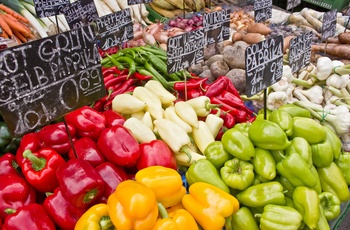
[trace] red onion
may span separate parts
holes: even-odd
[[[187,25],[183,22],[178,22],[180,23],[177,23],[176,27],[181,28],[179,29],[184,29],[186,26]]]
[[[170,24],[168,25],[172,27],[176,26],[176,21],[174,20],[170,20],[168,24]]]
[[[192,19],[190,19],[189,21],[188,19],[187,25],[192,25],[196,22]]]
[[[182,21],[183,19],[181,17],[177,17],[175,20],[177,23]]]
[[[189,32],[193,30],[194,28],[195,30],[195,28],[189,25],[187,26],[183,29],[187,32]]]

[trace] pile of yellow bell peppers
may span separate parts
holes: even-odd
[[[186,230],[194,230],[202,228],[206,230],[220,230],[226,225],[230,223],[229,218],[239,210],[239,202],[235,197],[224,191],[210,184],[202,182],[196,182],[189,187],[188,194],[182,182],[181,176],[176,170],[160,166],[151,166],[138,171],[135,176],[135,180],[127,180],[120,183],[112,194],[108,198],[107,204],[96,204],[83,214],[76,224],[75,229],[80,230],[86,229],[93,230],[110,230],[114,229],[123,230],[167,230],[171,229]]]

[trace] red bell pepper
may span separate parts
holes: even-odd
[[[66,122],[72,125],[76,128],[77,132],[78,137],[89,137],[94,140],[98,140],[97,139],[102,131],[105,127],[106,122],[105,118],[102,114],[88,106],[84,106],[80,108],[71,112],[66,115],[65,116]]]
[[[114,192],[119,183],[125,180],[129,179],[124,169],[110,162],[105,162],[96,167],[97,172],[100,174],[105,183],[105,187],[103,195],[100,197],[99,201],[103,202],[101,203],[106,203],[109,196],[111,194]]]
[[[151,166],[159,165],[177,170],[177,166],[176,159],[173,153],[169,147],[164,141],[160,140],[154,140],[148,143],[144,143],[140,144],[140,148],[141,154],[136,165],[138,170]]]
[[[70,137],[71,137],[73,142],[76,141],[76,131],[75,127],[69,124],[67,124],[68,130],[69,130],[69,134],[67,134],[66,127],[64,123],[65,122],[57,122],[59,123],[50,124],[45,126],[40,130],[39,130],[37,134],[39,139],[40,144],[42,148],[51,148],[53,149],[60,154],[67,154],[70,148],[71,148],[71,144],[69,138]],[[34,151],[36,150],[31,150]]]
[[[130,167],[135,165],[141,153],[140,150],[138,141],[134,138],[130,130],[121,125],[114,125],[116,126],[109,127],[103,130],[98,140],[98,144],[99,148],[104,156],[111,162],[117,165],[122,166]]]
[[[49,194],[46,198],[43,203],[43,205],[46,211],[54,222],[62,229],[74,229],[74,227],[79,218],[80,218],[87,209],[88,208],[79,208],[75,206],[65,199],[63,195],[60,187],[59,187],[57,188],[56,188],[53,194]]]
[[[106,127],[110,127],[118,124],[121,125],[123,125],[125,121],[126,120],[124,116],[117,112],[113,110],[107,110],[101,113],[105,116],[106,122]]]
[[[31,132],[33,133],[28,133],[24,135],[23,136],[21,140],[19,148],[17,150],[16,154],[16,158],[17,164],[21,167],[24,159],[23,156],[23,152],[27,149],[28,149],[35,152],[36,151],[40,149],[41,149],[41,147],[39,141],[38,136],[36,132]]]
[[[68,157],[71,159],[76,159],[76,158],[84,160],[88,162],[93,166],[95,167],[99,165],[105,161],[105,158],[98,148],[97,143],[93,140],[87,137],[83,137],[74,142],[74,151],[72,147],[68,153]]]
[[[26,206],[21,207],[16,210],[8,210],[8,212],[12,212],[12,214],[8,215],[5,220],[2,229],[5,230],[43,230],[55,230],[56,228],[54,222],[52,221],[42,205],[34,203]]]
[[[17,209],[23,206],[29,205],[31,203],[36,203],[36,192],[32,186],[23,178],[16,174],[5,174],[0,176],[0,218],[4,220],[8,214],[4,211],[8,208],[13,209]]]
[[[65,161],[61,155],[54,150],[50,148],[44,148],[34,153],[30,150],[24,150],[23,156],[26,158],[23,163],[22,168],[23,173],[28,182],[36,189],[40,192],[44,193],[49,192],[53,192],[55,188],[59,187],[58,181],[56,175],[57,168],[61,165],[65,163]]]
[[[95,202],[103,193],[104,187],[105,185],[103,180],[95,168],[86,161],[79,159],[70,159],[59,167],[56,172],[57,177],[64,197],[76,207],[84,208]]]
[[[20,167],[19,166],[16,161],[16,156],[10,153],[6,153],[0,157],[0,175],[7,174],[11,173],[20,175],[21,171]]]

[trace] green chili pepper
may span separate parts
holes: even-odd
[[[320,203],[323,209],[325,217],[326,217],[327,221],[330,221],[336,218],[340,215],[341,208],[340,207],[341,203],[338,197],[335,195],[329,192],[321,192],[323,193],[319,194]]]
[[[160,71],[160,73],[165,75],[166,76],[168,75],[167,68],[167,67],[166,63],[165,63],[155,55],[149,52],[148,54],[147,52],[147,58],[150,64],[151,63],[153,65],[156,70]]]
[[[146,70],[150,72],[152,76],[154,76],[167,90],[171,90],[171,86],[167,80],[155,69],[154,68],[153,66],[146,61],[144,65],[145,65]]]
[[[233,230],[259,230],[259,229],[258,225],[251,212],[248,208],[243,206],[234,214],[232,216],[231,222]]]
[[[207,160],[208,160],[218,169],[220,169],[225,163],[227,161],[233,158],[233,156],[226,151],[221,141],[213,141],[215,142],[211,142],[206,148],[204,152],[204,154]]]
[[[121,62],[126,62],[128,64],[129,70],[128,76],[133,75],[131,74],[135,73],[136,69],[136,64],[134,60],[130,58],[125,56],[120,56],[122,57],[118,57],[116,60],[116,61]]]
[[[224,133],[221,140],[225,149],[233,156],[243,160],[248,161],[252,159],[255,155],[255,150],[253,145],[249,138],[246,136],[239,130],[235,128],[231,128]]]
[[[254,166],[254,171],[263,178],[267,180],[271,180],[275,178],[276,174],[276,163],[269,150],[267,150],[259,148],[255,148],[255,155],[251,161]]]
[[[166,58],[167,54],[166,51],[165,51],[162,49],[158,47],[148,46],[141,46],[143,47],[139,47],[143,50],[147,52],[150,52],[156,55],[163,56],[165,56]]]
[[[123,70],[125,69],[123,65],[112,56],[108,54],[106,54],[107,56],[114,66],[116,66],[119,70]]]
[[[254,166],[250,163],[248,161],[244,161],[237,158],[233,158],[233,159],[227,161],[224,165],[220,170],[220,174],[222,179],[225,183],[225,184],[231,188],[242,190],[246,189],[248,187],[253,183],[254,179],[254,172],[253,170]]]

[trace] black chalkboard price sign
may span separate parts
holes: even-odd
[[[289,53],[289,64],[291,67],[292,73],[296,72],[302,68],[307,66],[310,62],[311,52],[311,48],[313,33],[310,31],[308,31],[304,33],[295,37],[290,40]]]
[[[205,42],[204,35],[204,27],[196,30],[186,33],[175,36],[169,38],[167,42],[167,70],[169,74],[185,69],[192,65],[196,64],[203,61],[204,49]]]
[[[332,11],[325,12],[323,16],[322,31],[322,40],[326,40],[327,38],[332,37],[334,36],[336,32],[337,14],[337,10],[330,10]]]
[[[245,59],[246,67],[245,66],[246,73],[246,81],[247,87],[246,92],[247,96],[252,96],[265,89],[280,80],[282,76],[283,70],[283,36],[279,34],[279,36],[259,42],[259,43],[251,45],[246,48],[245,56],[246,60]]]
[[[80,0],[72,3],[62,8],[60,11],[65,17],[70,28],[70,29],[74,29],[79,28],[83,26],[87,26],[90,23],[94,21],[98,18],[98,13],[96,7],[94,3],[94,0]]]
[[[254,3],[254,18],[255,22],[263,22],[272,17],[272,0],[255,0]]]
[[[70,1],[68,0],[33,0],[34,3],[36,14],[39,18],[48,17],[56,15],[58,15],[60,11],[60,9],[70,4]]]
[[[287,3],[286,10],[290,10],[301,4],[301,0],[287,0]]]
[[[106,50],[111,47],[116,46],[123,43],[128,41],[134,38],[132,18],[131,17],[131,13],[129,8],[122,10],[96,19],[97,30],[99,34],[99,45],[101,49]]]
[[[152,2],[152,0],[127,0],[127,4],[130,5],[142,4],[146,4]]]
[[[21,45],[9,48],[0,52],[0,111],[9,128],[13,136],[20,136],[60,117],[67,113],[84,105],[90,104],[102,97],[106,94],[101,71],[100,56],[96,47],[96,39],[95,32],[92,26],[87,26],[78,29],[69,31]]]
[[[211,12],[203,15],[203,23],[206,40],[206,44],[208,45],[212,44],[226,40],[228,40],[230,36],[230,9],[222,9],[224,10]]]

